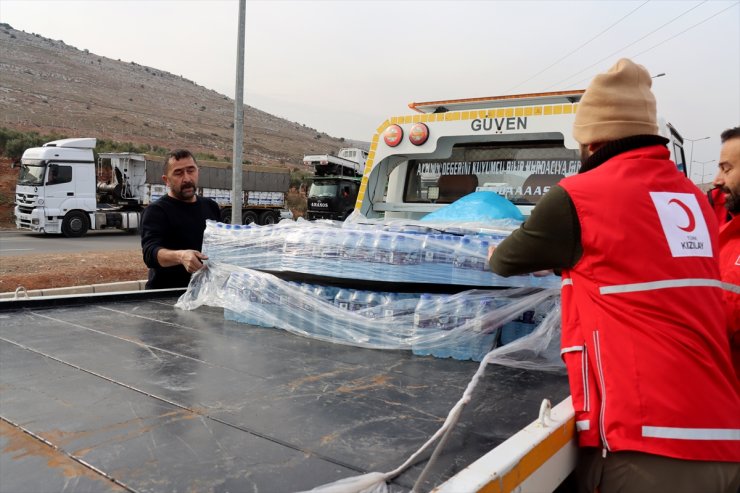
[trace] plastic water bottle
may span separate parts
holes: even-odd
[[[324,272],[324,263],[321,257],[321,240],[323,236],[323,231],[318,228],[313,228],[305,235],[305,246],[304,246],[306,254],[303,258],[304,262],[299,262],[300,266],[300,272],[313,273],[317,274]]]
[[[453,264],[454,270],[453,279],[456,284],[459,284],[466,279],[464,270],[471,268],[471,256],[475,254],[472,249],[471,238],[465,235],[459,242],[454,252]]]
[[[411,235],[398,234],[393,237],[390,247],[390,253],[389,262],[394,266],[390,271],[389,280],[399,281],[403,280],[407,282],[424,282],[419,276],[417,267],[420,261],[420,245],[417,238],[412,237]]]
[[[252,325],[267,327],[263,311],[263,287],[267,284],[260,277],[254,276],[250,281],[250,286],[248,294],[249,303],[245,311],[245,315]]]
[[[367,328],[371,343],[379,344],[383,342],[382,324],[380,320],[382,317],[382,305],[384,301],[384,297],[382,293],[372,291],[368,293],[366,301],[366,308],[362,313],[367,320],[366,328]]]
[[[337,262],[340,256],[341,238],[338,233],[342,231],[336,228],[326,228],[323,233],[320,239],[320,255],[323,260],[325,265],[332,269],[332,273],[339,265]]]
[[[418,239],[408,235],[399,234],[394,237],[391,244],[391,251],[390,262],[395,265],[414,265],[419,263],[420,246],[418,242]]]
[[[264,237],[264,232],[261,226],[252,223],[244,236],[246,245],[244,249],[232,246],[229,253],[232,258],[232,263],[242,266],[257,269],[262,269],[264,265],[265,252]],[[237,255],[243,258],[242,262],[237,261]]]
[[[437,237],[440,235],[434,234],[428,234],[424,236],[421,247],[420,258],[421,268],[419,274],[420,280],[424,282],[434,282],[439,276],[438,259],[435,259],[435,254],[439,248]]]
[[[300,264],[300,260],[305,253],[302,248],[302,232],[306,230],[302,228],[291,228],[284,236],[281,267],[283,270],[291,272],[297,270]]]
[[[435,331],[435,314],[436,304],[433,295],[426,293],[421,295],[416,307],[414,314],[414,321],[413,325],[414,331],[412,343],[412,352],[417,355],[431,355],[429,338]]]
[[[277,293],[277,299],[279,307],[276,313],[276,322],[277,326],[286,330],[292,330],[296,322],[295,318],[296,312],[296,294],[299,290],[299,283],[291,281],[292,282],[283,283]]]
[[[219,233],[218,238],[219,244],[203,252],[211,259],[217,261],[231,264],[235,264],[236,262],[233,245],[237,242],[234,232],[233,226],[229,224],[224,224],[222,229]],[[239,264],[248,267],[248,265]]]
[[[381,264],[389,264],[391,257],[391,250],[392,236],[386,232],[374,235],[372,250],[373,249],[372,261]]]
[[[380,304],[376,307],[377,318],[379,323],[377,325],[379,333],[377,336],[380,342],[386,344],[397,342],[402,335],[396,334],[394,329],[403,327],[396,324],[395,314],[399,298],[397,293],[389,292],[384,292],[379,294],[380,298]]]
[[[225,294],[230,305],[241,306],[239,310],[224,309],[224,316],[226,320],[234,321],[252,325],[256,325],[251,317],[248,315],[250,307],[249,294],[249,284],[242,273],[236,272],[232,272],[227,280],[225,287]]]
[[[314,316],[315,306],[313,296],[315,286],[305,283],[301,283],[299,287],[299,293],[298,295],[296,329],[300,330],[308,334],[314,333]]]
[[[421,257],[422,267],[419,272],[424,276],[421,280],[425,282],[448,283],[452,283],[454,253],[458,237],[446,234],[431,234],[426,235],[422,246],[422,255]]]
[[[240,279],[243,284],[243,291],[244,303],[243,308],[239,310],[245,323],[256,326],[262,326],[261,304],[259,291],[261,282],[261,278],[244,272]]]
[[[380,307],[384,302],[384,294],[382,293],[372,291],[368,293],[367,300],[366,314],[367,318],[373,319],[377,319],[382,318],[382,310]]]
[[[337,291],[334,301],[334,305],[337,310],[336,312],[338,317],[332,326],[333,338],[337,340],[347,341],[351,340],[349,327],[343,312],[348,312],[349,308],[350,300],[352,296],[352,290],[342,288]]]
[[[487,286],[493,285],[493,278],[491,274],[490,265],[488,259],[488,251],[491,244],[489,240],[481,237],[478,246],[479,251],[478,260],[478,267],[479,273],[478,275],[479,281],[478,285]]]
[[[353,290],[342,288],[340,288],[337,293],[334,299],[334,305],[339,309],[345,311],[349,311],[349,305]]]
[[[438,296],[435,301],[434,316],[434,328],[437,335],[435,342],[431,349],[431,354],[439,358],[446,358],[451,356],[451,352],[454,341],[452,341],[449,332],[455,327],[454,310],[454,305],[450,303],[450,296]]]
[[[355,290],[350,299],[349,307],[349,311],[354,312],[359,312],[365,310],[368,306],[369,291],[361,290]]]
[[[370,262],[374,256],[373,252],[374,234],[368,231],[360,231],[358,234],[358,239],[355,251],[354,260],[358,262]]]
[[[420,295],[413,293],[388,293],[386,303],[383,308],[384,319],[388,323],[389,333],[392,338],[400,343],[407,344],[409,338],[414,336],[414,319],[416,308],[420,299]]]
[[[471,359],[471,342],[476,335],[476,328],[474,322],[476,315],[476,305],[475,301],[469,298],[459,297],[453,302],[453,322],[457,336],[449,348],[449,356],[457,360],[467,360]]]
[[[281,259],[279,253],[282,246],[282,237],[277,227],[273,225],[266,225],[262,227],[262,268],[266,270],[279,270],[281,266]],[[245,251],[245,256],[249,256],[249,251]]]
[[[314,289],[313,295],[315,303],[314,316],[314,325],[315,333],[324,337],[331,338],[333,333],[333,329],[336,321],[334,315],[336,311],[333,303],[338,289],[331,286],[316,285]]]
[[[352,333],[354,342],[367,343],[369,340],[371,321],[366,318],[370,292],[363,290],[355,290],[350,299],[349,310],[353,316],[348,316],[348,325]]]
[[[453,264],[455,268],[455,273],[453,277],[454,284],[465,285],[481,285],[487,281],[484,271],[487,264],[487,257],[488,243],[482,241],[480,237],[476,236],[465,236],[461,240],[455,252],[455,256]]]
[[[495,345],[500,329],[494,329],[486,319],[488,314],[496,307],[495,301],[491,298],[483,298],[477,302],[477,306],[475,312],[474,333],[471,338],[470,349],[470,359],[477,361],[481,361],[485,356]]]
[[[340,255],[343,260],[356,260],[357,258],[356,249],[359,237],[358,231],[350,230],[341,230],[341,238]]]
[[[359,234],[354,230],[340,230],[340,239],[339,256],[341,257],[340,272],[341,276],[346,278],[353,279],[359,278],[358,269],[359,256],[357,252],[357,246],[359,239]]]

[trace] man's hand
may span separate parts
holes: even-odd
[[[208,257],[200,252],[193,250],[181,250],[180,253],[180,264],[183,265],[188,273],[193,273],[199,270],[203,267],[202,261],[208,259]]]

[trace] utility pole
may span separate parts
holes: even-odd
[[[696,163],[701,165],[701,176],[702,176],[701,180],[700,185],[704,185],[705,183],[704,179],[706,174],[705,171],[705,165],[708,164],[715,162],[717,160],[711,159],[713,160],[703,161],[696,161]],[[710,175],[711,177],[711,172]]]
[[[692,145],[691,146],[691,150],[689,166],[688,172],[689,170],[688,176],[689,180],[693,182],[692,175],[693,153],[694,147],[694,143],[697,141],[705,140],[710,139],[710,136],[700,138],[696,139],[684,138],[684,140],[690,141]]]
[[[233,170],[232,183],[232,207],[231,224],[242,224],[241,212],[243,203],[242,190],[242,161],[244,136],[243,132],[244,122],[243,94],[244,90],[244,56],[245,34],[245,0],[239,0],[237,55],[236,66],[236,83],[234,117],[234,130],[232,166]]]

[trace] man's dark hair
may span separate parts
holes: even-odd
[[[731,139],[736,138],[740,138],[740,126],[738,127],[731,128],[722,132],[720,136],[722,144]]]
[[[197,165],[197,161],[193,154],[189,150],[183,149],[176,149],[169,152],[166,156],[163,167],[163,174],[167,175],[169,162],[173,157],[175,161],[187,158],[192,158]]]

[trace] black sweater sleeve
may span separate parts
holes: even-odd
[[[157,260],[157,253],[163,247],[165,240],[165,234],[167,230],[167,216],[163,208],[155,203],[147,207],[144,212],[141,225],[141,240],[143,259],[147,267],[152,268],[159,268],[160,266]]]
[[[529,273],[541,270],[571,268],[576,264],[582,255],[580,223],[573,203],[565,189],[556,185],[542,198],[532,211],[531,215],[520,228],[515,231],[496,248],[490,260],[491,271],[503,276],[509,276]]]

